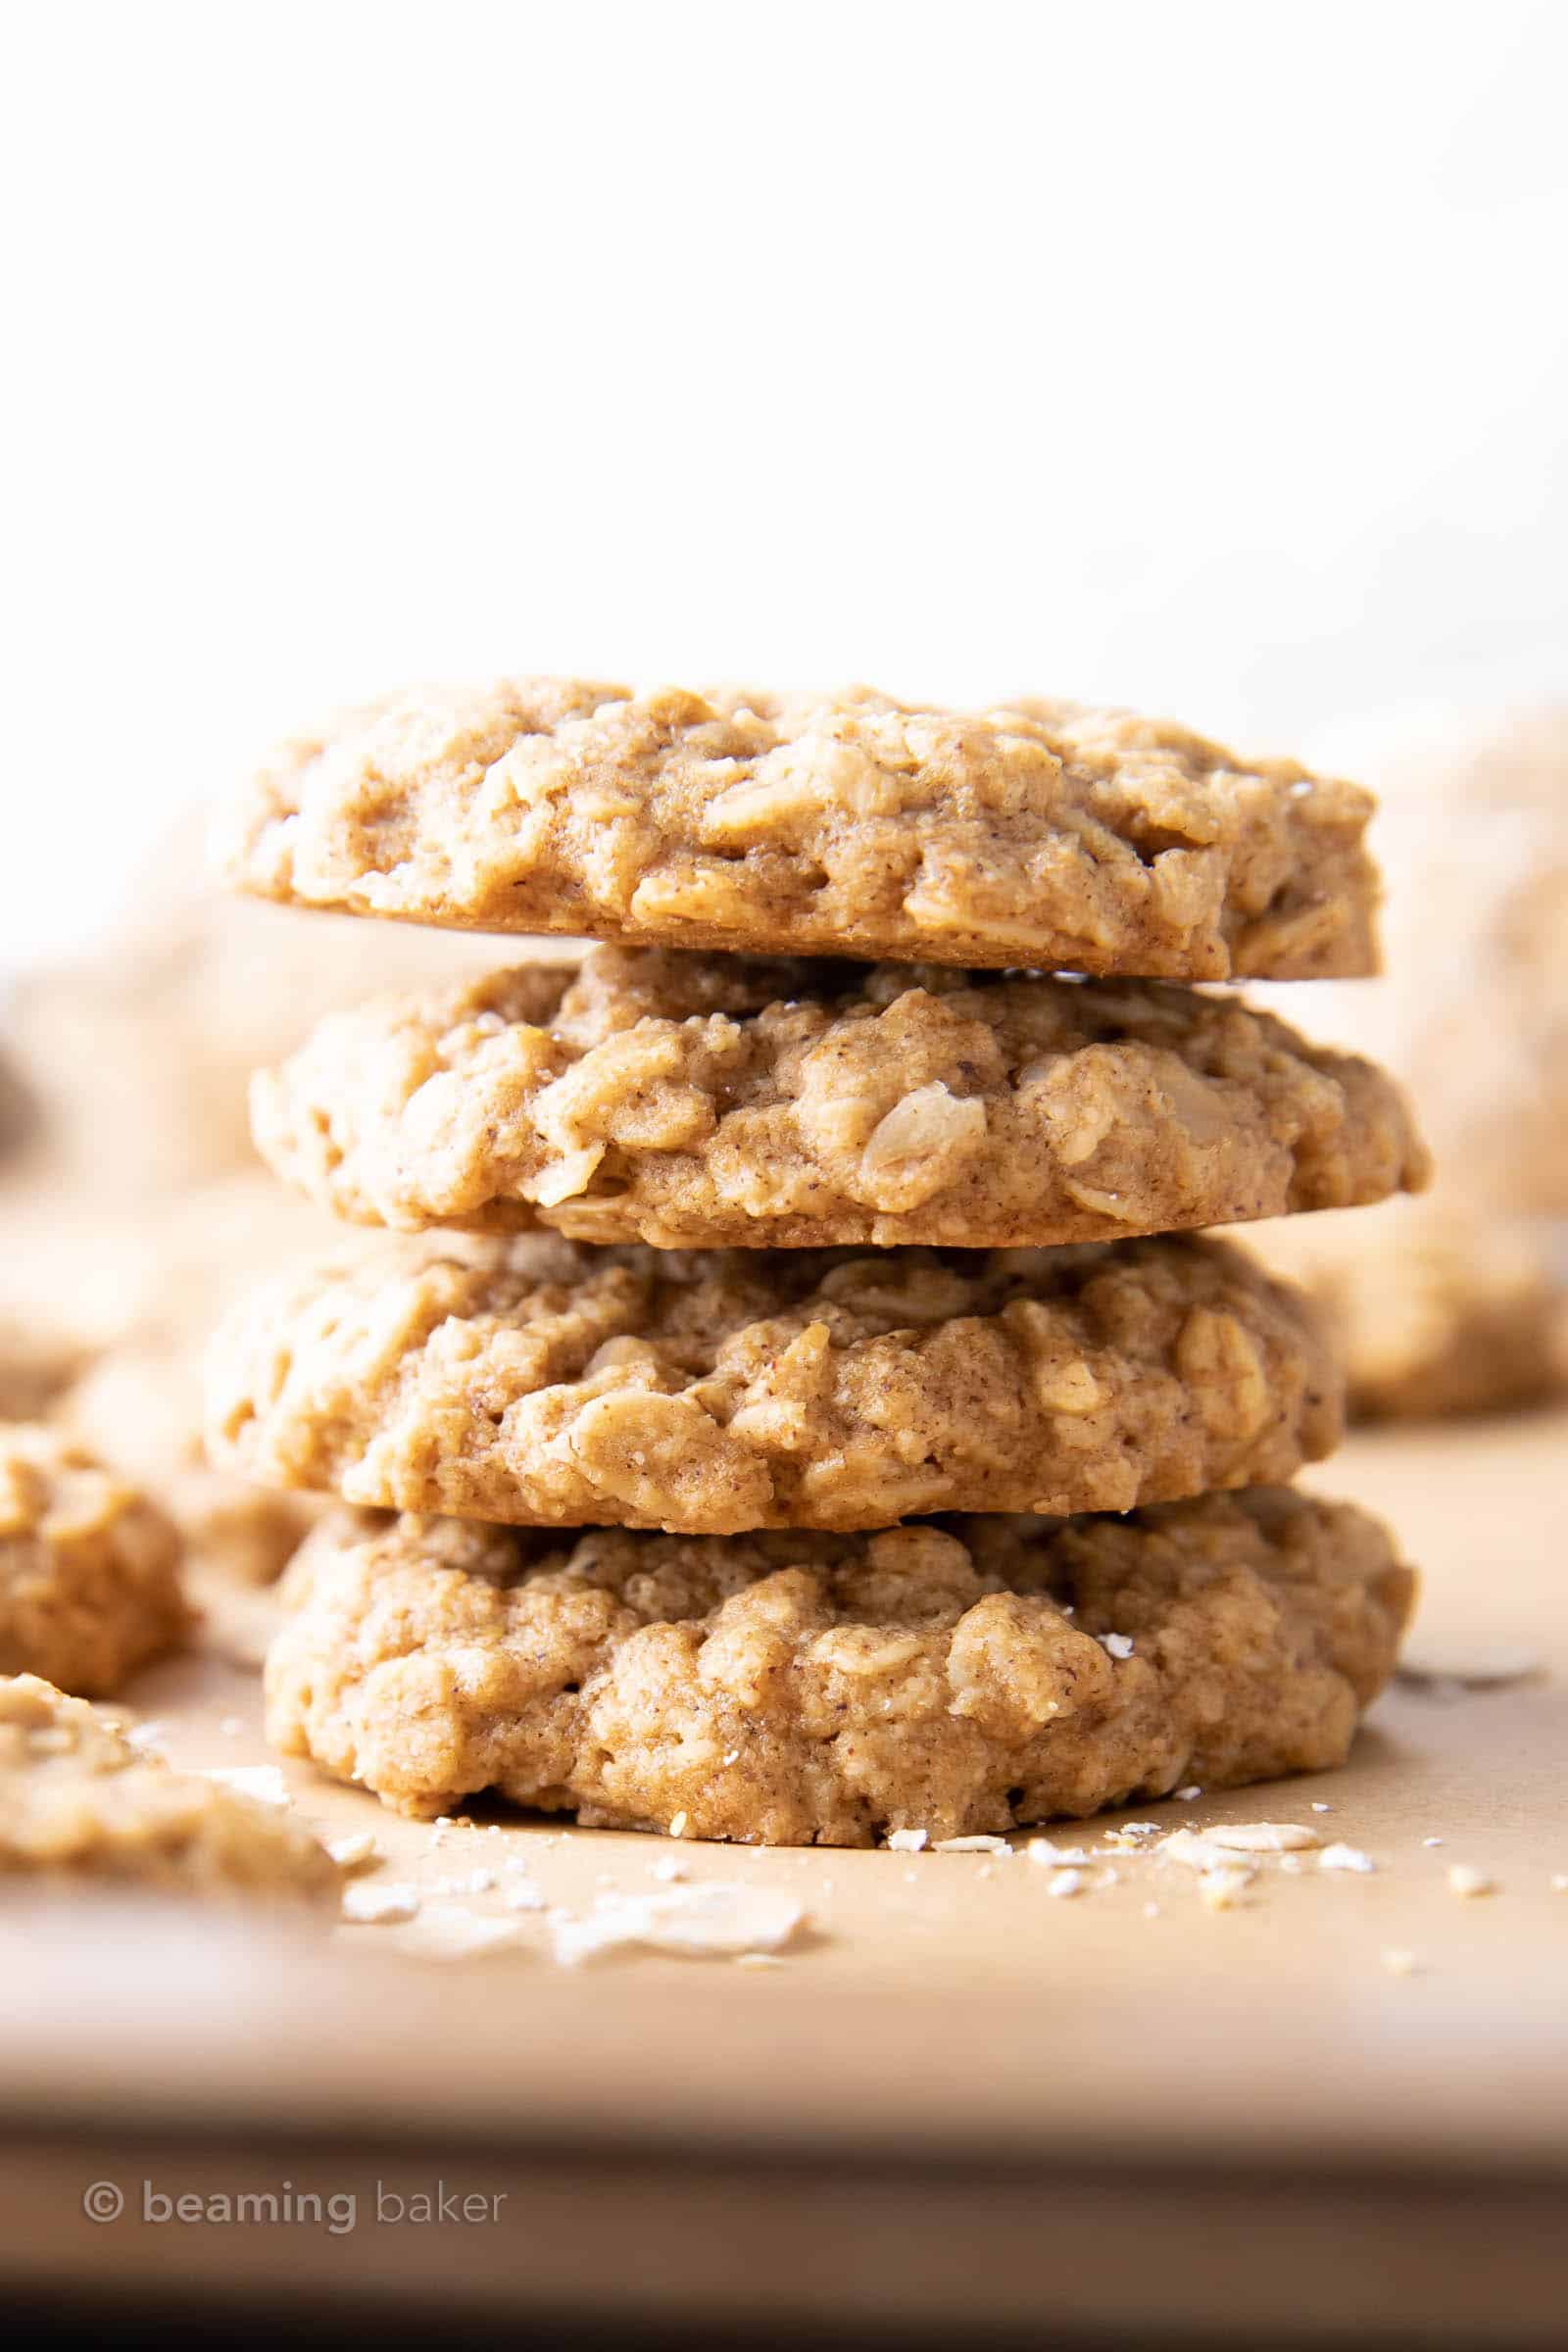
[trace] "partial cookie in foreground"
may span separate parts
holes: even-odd
[[[1340,1390],[1331,1352],[1308,1302],[1222,1243],[1180,1237],[1037,1251],[655,1251],[530,1237],[387,1243],[351,1263],[270,1285],[228,1318],[209,1354],[208,1438],[214,1459],[267,1482],[330,1490],[351,1501],[514,1523],[624,1525],[716,1534],[760,1527],[874,1527],[940,1510],[1101,1510],[1286,1478],[1331,1449],[1340,1432]]]
[[[0,1423],[0,1674],[35,1674],[84,1696],[109,1696],[136,1668],[179,1644],[191,1623],[178,1581],[182,1544],[172,1522],[138,1490],[105,1468],[93,1455],[53,1429],[35,1424]]]
[[[398,694],[284,747],[223,814],[217,852],[237,888],[295,904],[482,930],[586,934],[633,945],[824,954],[1196,980],[1363,975],[1375,970],[1376,874],[1362,844],[1371,796],[1285,761],[1246,762],[1177,724],[1061,703],[1028,702],[977,713],[906,707],[867,691],[789,698],[747,690],[646,694],[596,682],[519,677],[485,687]]]
[[[923,1244],[993,1247],[1095,1241],[1368,1202],[1426,1180],[1426,1155],[1396,1086],[1363,1059],[1317,1050],[1238,1001],[1159,984],[956,973],[945,968],[714,957],[599,948],[580,964],[515,968],[428,997],[378,1003],[328,1018],[281,1070],[258,1074],[251,1100],[257,1144],[276,1173],[342,1216],[396,1227],[513,1231],[551,1226],[582,1241],[641,1240],[662,1248]]]
[[[178,1773],[138,1748],[94,1708],[29,1674],[0,1679],[0,1878],[9,1872],[90,1873],[171,1889],[211,1894],[237,1891],[281,1898],[335,1896],[341,1874],[315,1838],[280,1812],[191,1773]]]
[[[1351,1416],[1364,1420],[1413,1420],[1516,1409],[1568,1394],[1568,1266],[1554,1262],[1548,1244],[1525,1227],[1482,1214],[1462,1199],[1443,1194],[1378,1213],[1267,1225],[1237,1235],[1272,1271],[1303,1283],[1322,1307],[1345,1364]]]
[[[995,1517],[863,1535],[683,1539],[596,1530],[575,1540],[441,1521],[349,1513],[321,1523],[287,1576],[295,1609],[267,1666],[269,1738],[413,1815],[436,1816],[483,1789],[598,1825],[755,1842],[869,1845],[898,1828],[943,1837],[991,1833],[1164,1793],[1189,1780],[1212,1789],[1343,1762],[1359,1717],[1390,1677],[1414,1587],[1380,1525],[1352,1507],[1264,1488],[1109,1518],[1057,1523]]]

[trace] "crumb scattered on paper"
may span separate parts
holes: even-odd
[[[807,1918],[804,1907],[778,1889],[715,1881],[655,1894],[603,1893],[585,1916],[551,1913],[555,1957],[567,1966],[621,1948],[641,1947],[693,1956],[723,1956],[778,1950],[790,1941]]]
[[[341,1899],[341,1914],[345,1921],[358,1925],[382,1925],[407,1922],[416,1916],[420,1908],[420,1894],[415,1885],[402,1883],[352,1885],[344,1889]]]
[[[236,1792],[274,1806],[287,1806],[291,1801],[281,1770],[275,1764],[203,1768],[203,1776]]]
[[[345,1873],[366,1869],[379,1859],[379,1850],[375,1838],[368,1831],[338,1837],[326,1841],[329,1856]]]
[[[1323,1848],[1318,1857],[1318,1868],[1323,1871],[1368,1875],[1377,1868],[1372,1858],[1363,1851],[1347,1843],[1339,1842]]]
[[[1290,1852],[1320,1845],[1322,1841],[1317,1832],[1303,1825],[1272,1822],[1252,1822],[1209,1826],[1201,1835],[1209,1843],[1245,1852]]]

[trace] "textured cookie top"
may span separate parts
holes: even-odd
[[[961,974],[940,966],[863,966],[596,948],[580,965],[516,968],[426,998],[376,1004],[328,1019],[282,1069],[258,1075],[252,1097],[255,1139],[273,1169],[342,1216],[415,1229],[435,1224],[494,1232],[550,1226],[583,1240],[641,1240],[663,1247],[931,1243],[957,1247],[1039,1246],[1166,1231],[1369,1201],[1425,1180],[1426,1156],[1397,1089],[1366,1061],[1310,1048],[1283,1024],[1231,1000],[1159,984]]]
[[[138,1490],[106,1469],[91,1453],[51,1427],[0,1422],[0,1674],[36,1674],[85,1696],[108,1696],[138,1666],[177,1644],[190,1622],[178,1583],[182,1544],[174,1525]]]
[[[876,1527],[934,1510],[1103,1509],[1283,1478],[1333,1447],[1340,1426],[1338,1374],[1307,1303],[1224,1244],[1178,1238],[1035,1251],[658,1251],[529,1238],[384,1244],[351,1264],[267,1287],[221,1327],[209,1360],[209,1442],[217,1457],[267,1483],[331,1489],[350,1501],[514,1523],[621,1525],[720,1533],[762,1527]]]
[[[1361,841],[1373,803],[1361,790],[1280,761],[1249,763],[1174,723],[1045,701],[975,713],[906,707],[867,691],[810,699],[738,690],[707,694],[549,679],[508,679],[483,688],[394,695],[280,751],[223,813],[216,846],[228,880],[262,897],[489,931],[583,933],[632,944],[827,954],[1199,980],[1363,974],[1375,970],[1376,877]]]
[[[335,1891],[340,1873],[316,1839],[276,1811],[195,1775],[178,1773],[137,1748],[102,1714],[31,1674],[0,1678],[0,1873],[22,1869],[83,1870],[196,1891],[215,1892],[235,1888],[275,1894],[326,1896]]]
[[[1357,1716],[1389,1676],[1413,1589],[1381,1528],[1358,1511],[1278,1490],[1255,1490],[1109,1518],[1054,1523],[998,1517],[872,1534],[687,1539],[596,1530],[578,1540],[432,1520],[342,1516],[322,1523],[288,1573],[296,1610],[268,1660],[269,1736],[413,1814],[439,1814],[481,1788],[600,1823],[757,1841],[872,1842],[894,1828],[925,1829],[933,1838],[988,1832],[1165,1791],[1189,1778],[1212,1788],[1341,1761]]]

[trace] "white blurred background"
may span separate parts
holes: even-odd
[[[55,5],[7,14],[0,103],[6,267],[2,962],[87,945],[157,828],[246,763],[272,734],[384,684],[510,666],[655,678],[872,683],[911,697],[995,698],[1031,688],[1168,710],[1250,748],[1343,755],[1409,722],[1534,698],[1568,684],[1568,142],[1561,133],[1568,11],[1553,0],[1318,0],[1318,4],[921,5],[915,0],[634,6],[329,0]]]

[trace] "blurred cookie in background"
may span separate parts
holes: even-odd
[[[310,1497],[272,1495],[234,1475],[208,1467],[201,1442],[201,1365],[212,1323],[224,1304],[256,1278],[328,1246],[340,1253],[346,1239],[318,1212],[290,1199],[258,1172],[127,1203],[44,1181],[0,1190],[0,1417],[41,1417],[87,1445],[143,1487],[178,1525],[196,1564],[248,1582],[275,1576],[317,1513]]]
[[[1302,1283],[1325,1310],[1348,1374],[1348,1404],[1352,1417],[1361,1421],[1436,1418],[1518,1409],[1568,1395],[1568,1284],[1545,1237],[1524,1226],[1485,1218],[1462,1200],[1444,1193],[1383,1204],[1379,1211],[1351,1210],[1277,1220],[1232,1232],[1275,1273]]]
[[[132,912],[116,932],[71,962],[11,975],[0,1008],[0,1056],[11,1065],[17,1149],[0,1168],[0,1220],[5,1214],[4,1180],[18,1172],[94,1187],[96,1197],[123,1202],[255,1166],[245,1101],[251,1069],[292,1052],[318,1016],[378,988],[456,983],[494,964],[495,944],[224,900],[206,879],[199,823],[191,821],[172,837],[154,871],[132,885]],[[7,1082],[0,1074],[0,1150],[6,1130]]]
[[[1384,725],[1358,743],[1353,727],[1334,736],[1332,752],[1380,793],[1372,839],[1387,881],[1383,927],[1386,977],[1374,984],[1331,981],[1312,988],[1310,1029],[1315,1040],[1372,1054],[1409,1085],[1445,1191],[1494,1214],[1568,1217],[1568,702],[1485,725],[1453,718]],[[1264,987],[1248,992],[1288,1019],[1302,1017],[1298,991]]]
[[[36,1121],[38,1113],[35,1098],[9,1054],[0,1049],[0,1163],[24,1144]]]
[[[29,1320],[22,1320],[0,1313],[0,1421],[31,1421],[42,1417],[71,1387],[92,1360],[92,1351],[68,1330]]]
[[[200,1443],[200,1361],[212,1325],[234,1291],[341,1235],[264,1177],[250,1139],[247,1095],[252,1068],[296,1049],[317,1017],[368,989],[457,982],[494,962],[493,944],[223,901],[206,879],[201,822],[189,821],[171,836],[148,872],[131,881],[124,922],[74,960],[8,976],[0,1004],[0,1417],[47,1417],[142,1484],[178,1524],[196,1564],[252,1581],[274,1576],[315,1515],[310,1498],[273,1495],[207,1466]]]
[[[1470,872],[1475,903],[1460,960],[1447,961],[1442,932],[1424,941],[1430,1001],[1410,1013],[1410,1079],[1428,1102],[1453,1181],[1480,1200],[1524,1214],[1568,1218],[1568,705],[1531,716],[1464,762],[1434,816],[1446,838],[1445,854]]]
[[[1568,1392],[1568,703],[1480,724],[1447,713],[1341,731],[1314,750],[1369,782],[1381,794],[1372,842],[1385,873],[1385,977],[1376,983],[1327,982],[1311,989],[1313,1038],[1374,1056],[1405,1081],[1436,1158],[1436,1191],[1368,1218],[1353,1210],[1254,1227],[1241,1237],[1275,1269],[1307,1282],[1330,1309],[1348,1361],[1350,1409],[1361,1418],[1426,1417],[1525,1406]],[[1299,991],[1251,987],[1248,996],[1299,1018]]]

